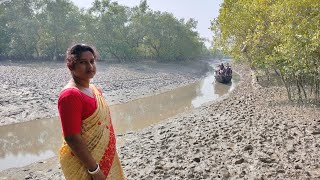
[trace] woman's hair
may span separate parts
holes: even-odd
[[[94,47],[84,44],[76,44],[68,48],[68,49],[66,53],[66,58],[65,58],[67,65],[69,68],[69,69],[73,68],[76,62],[80,60],[80,57],[83,52],[90,51],[93,55],[96,60],[98,55]]]

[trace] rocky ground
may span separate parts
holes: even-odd
[[[235,68],[241,75],[241,82],[229,96],[223,98],[218,102],[208,104],[197,109],[180,114],[163,123],[149,127],[141,131],[123,135],[126,140],[126,144],[118,149],[127,179],[320,179],[320,131],[319,108],[312,106],[299,107],[290,103],[286,100],[284,88],[278,87],[263,87],[251,78],[250,70],[244,66],[239,65]],[[15,168],[0,172],[1,179],[63,179],[56,157],[45,161],[40,162],[21,168]]]

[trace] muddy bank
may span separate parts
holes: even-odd
[[[48,118],[58,116],[56,104],[58,95],[61,89],[70,79],[67,69],[63,63],[31,63],[21,64],[6,62],[1,62],[0,67],[0,126],[9,124],[22,122],[41,118]],[[92,82],[102,89],[107,100],[110,105],[114,104],[123,103],[135,99],[156,94],[173,89],[177,87],[186,85],[199,80],[204,76],[208,69],[206,63],[193,63],[191,62],[183,64],[162,64],[151,62],[129,64],[125,65],[121,64],[109,64],[105,62],[98,62],[98,72]]]
[[[320,151],[319,108],[313,107],[297,107],[287,102],[284,89],[276,87],[264,88],[252,80],[249,69],[242,66],[237,69],[242,76],[242,81],[236,89],[224,100],[172,118],[169,122],[152,127],[138,133],[130,134],[125,137],[130,141],[121,150],[121,156],[128,179],[241,179],[315,179],[320,178]]]
[[[284,89],[276,87],[264,88],[251,79],[249,68],[238,65],[237,70],[242,76],[241,81],[234,91],[228,96],[216,103],[211,103],[194,110],[186,112],[171,118],[166,122],[145,129],[141,131],[124,135],[117,138],[126,138],[126,144],[118,149],[127,179],[260,179],[320,179],[320,150],[319,109],[315,107],[296,107],[287,102]],[[56,157],[46,161],[35,163],[26,167],[7,170],[0,173],[1,179],[63,179]]]

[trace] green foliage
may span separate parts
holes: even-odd
[[[7,1],[0,4],[0,28],[1,35],[0,40],[0,55],[10,58],[21,59],[34,59],[34,58],[58,60],[63,58],[67,47],[76,42],[84,43],[88,43],[96,46],[102,59],[114,59],[120,62],[125,61],[136,61],[142,59],[155,59],[161,61],[179,61],[189,59],[196,59],[208,53],[203,41],[195,30],[197,22],[192,19],[186,21],[175,18],[171,13],[152,11],[149,7],[146,0],[142,0],[138,6],[130,8],[109,0],[95,0],[89,9],[80,9],[73,4],[70,0],[27,0],[25,1]]]
[[[9,48],[8,44],[9,44],[11,38],[10,33],[11,33],[9,25],[9,10],[7,10],[9,5],[9,2],[3,2],[1,6],[0,4],[0,36],[0,55],[4,56],[8,55]]]
[[[55,60],[56,59],[63,56],[67,47],[72,43],[72,41],[76,40],[76,36],[80,33],[79,29],[80,25],[79,20],[80,14],[78,8],[69,1],[61,0],[57,0],[53,1],[49,0],[39,1],[38,7],[40,12],[36,14],[36,16],[41,27],[39,34],[39,43],[42,46],[38,46],[40,52],[42,53],[40,55],[41,57],[43,52],[46,56],[51,58]]]
[[[143,41],[147,48],[147,55],[155,58],[159,60],[168,61],[176,60],[178,61],[186,59],[193,59],[197,57],[201,52],[202,44],[199,40],[198,34],[192,30],[193,28],[189,24],[182,21],[177,20],[173,15],[169,13],[154,12],[150,12],[147,15],[145,27],[146,32]]]
[[[320,20],[320,1],[316,0],[303,0],[299,1],[293,0],[288,0],[284,1],[278,0],[225,0],[221,7],[219,17],[212,22],[212,29],[214,33],[215,44],[221,48],[237,60],[249,62],[252,68],[269,69],[273,69],[281,73],[281,76],[287,88],[289,99],[297,94],[301,101],[302,99],[301,93],[308,89],[310,92],[310,98],[313,94],[319,100],[320,46]]]
[[[6,51],[1,50],[3,54],[14,55],[19,58],[26,58],[32,56],[35,52],[34,48],[37,34],[37,27],[35,19],[33,16],[32,11],[33,3],[30,1],[8,1],[1,4],[1,9],[5,9],[2,13],[2,17],[5,22],[3,23],[4,29],[1,31],[4,31],[4,37],[3,35],[4,42],[8,43],[6,47],[4,43],[2,46]]]

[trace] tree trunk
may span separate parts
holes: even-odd
[[[57,61],[58,57],[57,59],[57,53],[58,41],[57,43],[58,39],[57,41],[57,36],[55,36],[55,43],[54,48],[53,61]]]
[[[300,80],[298,82],[302,90],[303,94],[305,98],[305,100],[309,99],[307,98],[307,94],[302,82],[302,78],[300,76]]]
[[[279,74],[283,83],[284,84],[287,91],[287,95],[289,100],[291,100],[291,95],[290,88],[286,81],[285,81],[284,77],[281,72],[281,70]]]
[[[302,98],[301,91],[298,78],[296,78],[296,85],[298,92],[298,102],[303,102]]]

